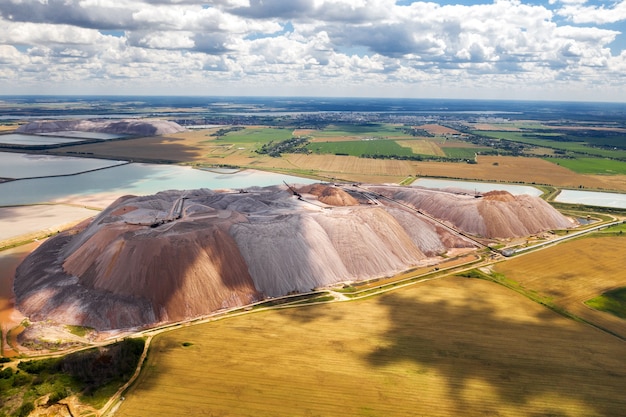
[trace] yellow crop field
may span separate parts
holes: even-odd
[[[426,155],[445,156],[445,154],[437,144],[432,141],[428,140],[423,140],[418,139],[414,140],[398,140],[396,141],[400,146],[410,148],[414,154],[419,154]]]
[[[210,139],[207,131],[198,132],[193,131],[180,135],[149,137],[118,141],[106,141],[98,143],[70,146],[49,151],[56,154],[79,153],[90,153],[96,156],[120,159],[147,160],[185,162],[202,161],[206,154],[211,154],[213,142],[202,143]]]
[[[426,131],[434,135],[446,135],[461,134],[461,132],[441,125],[435,124],[427,124],[418,126],[417,127]]]
[[[604,416],[621,415],[626,408],[626,398],[623,394],[626,371],[626,345],[617,339],[556,314],[510,290],[488,281],[463,278],[447,278],[423,283],[365,300],[254,313],[172,331],[155,337],[142,375],[121,404],[116,416],[218,415],[223,416],[444,416],[477,415],[521,416],[535,415]]]
[[[487,123],[466,123],[472,130],[487,131],[520,131],[521,129],[514,124],[510,123],[489,124]]]
[[[564,243],[557,246],[518,257],[497,265],[493,271],[503,274],[509,279],[516,281],[528,290],[534,291],[541,295],[551,298],[553,303],[590,322],[626,337],[626,321],[608,313],[593,310],[582,303],[610,289],[626,286],[626,237],[596,237],[576,240]]]

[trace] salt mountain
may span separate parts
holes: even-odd
[[[280,186],[248,189],[240,192],[218,192],[205,189],[186,191],[167,191],[144,197],[126,196],[120,198],[90,222],[50,239],[28,257],[18,269],[14,285],[18,308],[32,320],[50,319],[62,323],[90,326],[100,330],[146,326],[204,315],[223,308],[239,306],[270,296],[274,297],[341,282],[362,280],[391,275],[418,265],[432,264],[450,249],[475,247],[475,243],[434,220],[439,219],[465,232],[487,238],[503,238],[527,235],[552,229],[572,227],[573,223],[538,197],[513,196],[505,192],[486,193],[482,198],[450,192],[407,187],[382,186],[340,187],[318,184],[292,189]]]

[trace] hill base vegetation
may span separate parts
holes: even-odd
[[[133,375],[144,348],[144,339],[128,339],[102,348],[93,348],[56,358],[22,361],[17,364],[17,369],[6,365],[0,372],[0,415],[25,416],[38,406],[50,406],[59,402],[68,397],[77,395],[80,401],[97,409],[105,404],[109,397]]]

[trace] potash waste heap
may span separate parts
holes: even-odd
[[[482,198],[438,190],[393,186],[340,186],[316,184],[304,186],[279,186],[250,189],[234,192],[208,190],[166,191],[154,195],[121,197],[92,220],[50,239],[28,257],[18,269],[14,285],[18,308],[32,321],[47,320],[105,330],[147,326],[205,315],[220,309],[244,305],[265,298],[305,291],[337,283],[363,280],[392,275],[417,266],[434,265],[451,249],[479,247],[474,238],[510,238],[570,227],[575,224],[541,199],[525,195],[514,196],[506,192],[485,193]]]

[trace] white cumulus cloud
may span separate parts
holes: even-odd
[[[419,1],[408,4],[393,0],[152,0],[0,0],[0,50],[2,91],[32,93],[53,80],[61,87],[71,83],[103,92],[136,93],[177,88],[179,93],[210,94],[228,92],[234,94],[350,94],[373,95],[467,94],[475,97],[501,89],[524,96],[535,93],[544,98],[562,98],[570,91],[590,91],[602,82],[612,86],[616,100],[626,93],[624,78],[624,51],[615,50],[623,33],[603,25],[626,20],[626,1],[599,6],[583,0],[546,0],[542,3],[519,0],[497,0],[474,5]]]

